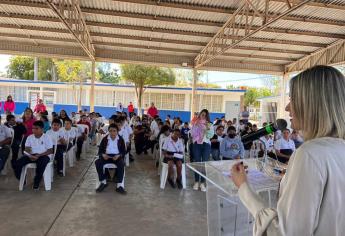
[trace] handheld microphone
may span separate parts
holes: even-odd
[[[268,125],[267,126],[260,129],[255,132],[242,136],[241,141],[244,143],[242,144],[246,144],[255,140],[256,140],[265,135],[271,134],[278,130],[282,130],[286,129],[287,125],[287,122],[283,119],[277,119],[276,122]]]

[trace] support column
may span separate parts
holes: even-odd
[[[288,116],[286,111],[285,110],[287,103],[288,99],[287,98],[287,87],[289,79],[289,75],[288,73],[284,73],[282,77],[280,88],[280,97],[278,102],[277,113],[277,118],[282,118],[286,119],[287,117]]]
[[[38,57],[35,57],[34,60],[34,81],[38,81],[38,66],[39,62]]]
[[[194,116],[195,111],[196,113],[196,97],[197,81],[198,80],[197,69],[195,68],[193,68],[193,74],[192,83],[192,87],[191,104],[191,120]]]
[[[89,91],[90,91],[89,97],[90,99],[89,105],[90,103],[90,112],[94,112],[94,99],[95,95],[94,97],[95,90],[94,92],[95,82],[95,61],[92,61],[91,76],[91,86]]]

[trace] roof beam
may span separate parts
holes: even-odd
[[[92,21],[86,21],[86,24],[90,26],[101,27],[111,28],[115,29],[119,28],[124,29],[128,29],[141,31],[156,32],[166,33],[173,34],[187,35],[207,37],[213,37],[213,34],[207,33],[190,32],[186,31],[177,30],[163,29],[146,27],[136,26],[132,26],[124,25],[109,23],[104,23]],[[256,38],[253,37],[246,40],[248,41],[264,43],[281,44],[301,46],[314,47],[322,48],[327,46],[327,44],[299,41],[282,40],[274,39],[270,39]],[[16,19],[34,20],[60,23],[59,19],[50,17],[45,17],[29,15],[19,14],[21,15],[15,14],[11,14],[11,18]],[[240,36],[229,36],[229,39],[239,40]],[[50,28],[45,28],[47,29],[42,31],[49,31]],[[0,13],[0,17],[3,15]],[[21,26],[24,28],[25,26]]]
[[[345,61],[345,40],[340,40],[325,48],[317,51],[309,55],[302,58],[301,59],[286,66],[285,69],[286,72],[290,72],[301,71],[307,69],[316,65],[324,65],[337,64],[344,63]]]
[[[268,28],[269,26],[285,16],[307,4],[310,0],[305,0],[282,11],[282,13],[271,19],[266,22],[267,16],[264,16],[263,22],[261,26],[257,28],[253,28],[253,23],[255,15],[251,16],[247,13],[251,10],[256,11],[256,6],[254,6],[251,0],[243,0],[240,6],[237,10],[227,21],[223,26],[206,46],[198,55],[195,59],[195,67],[198,68],[204,65],[214,59],[219,55],[224,54],[228,50],[237,46],[242,42],[248,39],[257,33],[263,30]],[[237,26],[238,19],[241,24],[245,24],[245,35],[239,35],[239,29]],[[238,36],[241,38],[237,40],[233,39],[229,39],[229,36]],[[263,16],[259,13],[256,14],[261,17]],[[260,4],[260,1],[256,2]],[[243,17],[246,13],[247,15]]]
[[[238,49],[257,51],[270,52],[288,54],[294,54],[305,55],[309,53],[305,51],[295,50],[280,49],[264,47],[255,47],[243,46],[239,46]],[[49,28],[32,26],[23,26],[22,24],[21,28],[27,30],[38,31],[54,33],[69,33],[69,31],[64,29]],[[123,39],[127,38],[134,40],[137,38],[129,35],[117,35],[113,34],[95,33],[91,32],[91,36],[97,36],[109,38],[115,38],[115,36],[118,38]],[[15,29],[17,28],[13,25],[7,24],[0,24],[0,28],[4,28]],[[312,46],[316,47],[325,46],[323,43],[322,45],[316,44],[304,44],[301,46]],[[199,46],[205,46],[206,44],[205,43],[201,45],[195,44],[190,44],[188,45]],[[148,38],[146,38],[146,41],[152,41],[152,37]],[[179,43],[182,45],[187,41],[181,41],[180,39]],[[172,43],[167,39],[166,39],[165,43]],[[159,42],[163,42],[161,38],[158,38]],[[269,42],[269,40],[265,40],[262,42]],[[281,41],[280,43],[285,43],[285,42]],[[277,41],[274,43],[278,43],[280,42]],[[179,41],[175,41],[175,45],[177,42]],[[195,41],[189,41],[192,43]],[[295,45],[292,42],[291,45]],[[290,43],[290,41],[286,42]],[[33,35],[30,36],[33,37]]]
[[[179,18],[173,17],[159,16],[152,14],[147,14],[126,12],[110,10],[92,9],[94,8],[81,7],[81,11],[86,14],[96,14],[130,18],[139,19],[159,21],[178,23],[186,24],[199,25],[219,27],[223,26],[224,22],[201,21],[199,20]],[[287,34],[307,35],[308,36],[323,37],[339,39],[344,39],[344,34],[327,33],[311,31],[306,31],[288,30],[277,28],[270,27],[262,30],[262,31],[267,32],[271,32]],[[308,22],[322,24],[343,26],[345,25],[345,21],[340,22],[334,21],[323,21],[319,19],[311,21],[308,17],[303,17],[295,20],[295,21],[304,22]],[[21,0],[17,1],[13,0],[0,0],[0,3],[17,5],[24,4],[31,7],[44,8],[44,4],[38,3],[29,2]],[[142,2],[150,2],[149,6],[152,5],[152,2],[148,0],[142,1],[137,1],[133,0],[128,2],[143,4]],[[174,4],[180,5],[184,7],[184,8],[189,7],[188,4],[174,3],[169,3],[169,5]],[[252,10],[248,12],[249,16],[258,17]],[[237,25],[236,28],[243,30],[245,30],[245,25]],[[267,12],[267,18],[273,18],[276,16]],[[291,16],[286,16],[283,20],[291,20]],[[261,27],[259,26],[254,26],[253,24],[252,29]],[[233,9],[230,14],[234,14],[235,10]],[[261,12],[260,12],[260,14],[266,14]],[[156,5],[156,2],[153,3]]]
[[[79,0],[60,0],[56,5],[53,0],[46,0],[45,2],[67,28],[68,30],[93,62],[95,59],[94,57],[95,51],[92,45],[91,37],[86,24],[79,5]]]
[[[150,46],[131,44],[116,43],[106,42],[102,42],[94,40],[93,42],[94,46],[102,45],[107,46],[115,47],[134,48],[141,49],[156,50],[163,51],[176,52],[196,54],[200,51],[199,50],[187,49],[176,48],[168,47]],[[267,56],[263,55],[259,55],[240,53],[227,53],[223,55],[225,56],[238,57],[243,58],[247,58],[268,59],[286,61],[295,61],[294,59],[287,57]],[[45,41],[66,42],[75,42],[75,40],[55,37],[45,37],[34,35],[33,35],[28,38],[32,39]],[[1,37],[21,38],[25,39],[28,36],[21,34],[5,33],[1,33]]]

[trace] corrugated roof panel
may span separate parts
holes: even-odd
[[[277,64],[284,65],[288,63],[291,63],[291,61],[285,61],[269,59],[249,58],[251,57],[243,58],[244,57],[228,56],[221,55],[223,56],[219,56],[215,59],[222,60],[226,60],[237,61],[241,63],[252,62],[256,62],[260,64],[260,63],[265,64]]]
[[[170,34],[157,32],[151,31],[153,32],[147,31],[142,31],[126,29],[115,29],[99,27],[95,27],[91,26],[90,29],[91,35],[99,33],[106,34],[113,34],[126,35],[140,37],[148,37],[165,39],[180,40],[187,41],[202,42],[206,43],[212,38],[208,37],[190,36],[186,35],[182,35]]]
[[[135,48],[119,47],[105,46],[101,45],[97,45],[96,48],[97,49],[109,50],[118,51],[131,52],[144,53],[160,55],[164,55],[169,56],[169,55],[180,56],[187,56],[191,58],[194,58],[195,54],[176,52],[164,51],[152,49],[145,49]]]
[[[50,9],[46,8],[47,9],[40,8],[23,6],[11,5],[1,4],[0,7],[0,11],[3,12],[19,14],[27,14],[35,16],[41,16],[52,17],[56,18],[56,14]]]
[[[310,18],[320,19],[325,20],[334,21],[332,20],[340,21],[344,21],[344,10],[335,9],[331,8],[325,8],[327,7],[322,8],[308,5],[310,6],[305,6],[302,8],[296,10],[290,15],[295,16],[306,16]],[[341,4],[345,6],[345,3]]]
[[[301,57],[305,55],[303,54],[294,54],[288,53],[272,52],[262,51],[258,51],[239,49],[233,48],[235,49],[228,50],[230,51],[226,53],[246,54],[251,55],[265,56],[270,57],[268,56],[277,57],[288,58],[292,59],[296,59]]]
[[[333,42],[337,40],[338,39],[321,37],[316,36],[312,36],[296,34],[290,34],[278,33],[261,31],[254,35],[255,38],[272,39],[290,41],[295,42],[293,41],[299,42],[327,44],[333,43]]]
[[[279,20],[269,26],[271,27],[283,29],[287,29],[301,31],[309,31],[313,32],[336,33],[341,34],[345,33],[345,21],[344,21],[344,25],[342,26],[333,25],[333,26],[325,24],[320,24],[304,22],[300,22],[284,20],[282,19],[283,20]],[[344,16],[344,20],[345,20],[345,14]]]
[[[0,28],[0,34],[17,34],[26,37],[30,36],[47,37],[52,37],[60,39],[74,39],[74,38],[71,34],[67,33],[60,33],[58,34],[54,32],[37,31],[29,30],[22,30],[18,28],[18,29]]]
[[[53,28],[62,29],[66,29],[66,28],[62,23],[56,22],[41,21],[26,19],[19,19],[3,17],[0,17],[0,23],[5,24],[13,24],[11,25],[18,24],[23,26],[27,26],[44,27],[49,28],[49,27]]]
[[[170,22],[158,21],[153,19],[151,20],[145,19],[141,19],[125,17],[112,16],[108,16],[89,14],[85,14],[85,17],[86,21],[95,21],[105,23],[109,23],[127,25],[147,27],[160,28],[165,29],[180,30],[197,32],[216,33],[219,27],[210,26],[194,25],[186,24],[182,23]]]
[[[235,0],[231,1],[227,0],[172,0],[172,2],[177,2],[191,4],[195,4],[205,6],[210,6],[222,8],[226,7],[230,8],[235,8],[239,7],[239,6],[242,1],[240,0]]]
[[[143,46],[164,47],[178,50],[192,50],[198,52],[200,51],[202,47],[198,46],[188,45],[183,45],[179,44],[179,45],[173,43],[157,42],[149,41],[145,41],[130,39],[124,39],[116,38],[110,39],[112,38],[97,37],[93,37],[94,44],[98,44],[95,42],[100,42],[104,43],[115,44],[119,43],[122,44],[130,44],[142,46]]]
[[[248,41],[244,41],[240,43],[239,46],[254,47],[258,47],[269,48],[285,50],[297,50],[301,51],[312,52],[319,49],[318,47],[302,46],[291,45],[281,44],[265,43]]]
[[[108,4],[104,4],[106,3],[101,1],[96,2],[88,0],[82,2],[83,7],[114,11],[134,13],[156,16],[175,17],[185,19],[192,19],[196,20],[205,21],[219,22],[221,23],[226,21],[229,15],[220,13],[219,14],[215,14],[211,12],[189,10],[187,5],[185,9],[181,9],[172,8],[161,6],[156,6],[141,4],[124,2],[118,1],[108,2]]]

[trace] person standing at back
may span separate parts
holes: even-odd
[[[44,104],[42,99],[39,99],[38,102],[39,103],[35,106],[34,111],[37,115],[38,114],[43,113],[43,114],[47,112],[46,107]]]
[[[158,111],[153,102],[152,101],[151,106],[148,110],[147,114],[152,117],[154,117],[158,115]]]
[[[133,102],[130,102],[127,109],[128,109],[128,111],[130,119],[133,117],[134,113],[134,107],[132,103]]]
[[[214,129],[212,123],[210,122],[210,118],[208,110],[203,109],[197,117],[193,118],[192,122],[191,134],[193,142],[193,161],[198,162],[204,162],[208,161],[210,156],[211,150],[211,143],[210,139],[214,136]],[[200,185],[200,191],[206,192],[205,179],[195,172],[195,182],[193,188],[194,190],[198,190]],[[201,183],[199,186],[199,181]]]
[[[11,95],[10,94],[7,98],[7,99],[4,103],[4,110],[5,114],[14,114],[15,108],[16,107]]]

